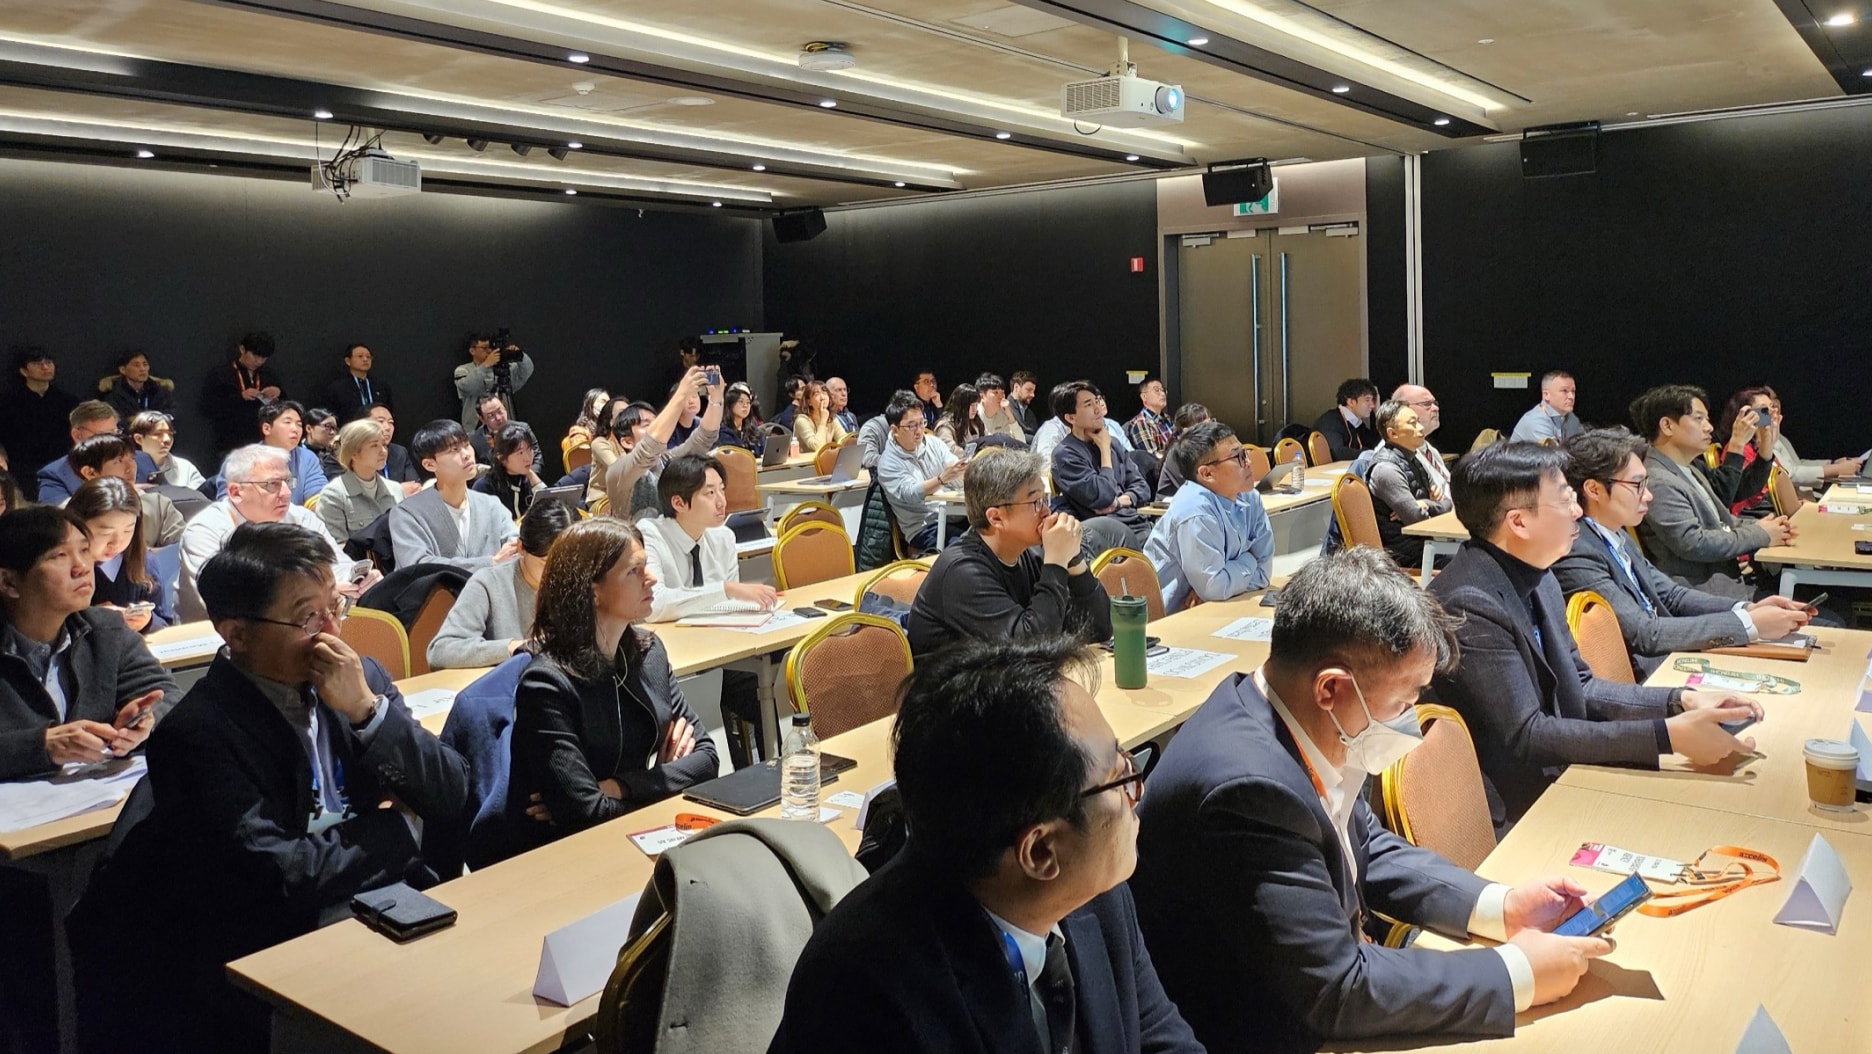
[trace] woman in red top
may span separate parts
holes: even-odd
[[[1740,456],[1740,471],[1734,493],[1726,496],[1731,513],[1738,516],[1761,517],[1773,514],[1772,503],[1768,494],[1768,477],[1778,433],[1770,411],[1774,392],[1766,386],[1751,386],[1739,390],[1727,401],[1715,435],[1728,437],[1721,453],[1725,468],[1733,468]]]

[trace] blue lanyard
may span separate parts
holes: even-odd
[[[1619,547],[1598,530],[1595,521],[1588,528],[1607,550],[1614,561],[1626,574],[1648,614],[1655,615],[1656,609],[1638,581],[1634,567]]]

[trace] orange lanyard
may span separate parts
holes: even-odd
[[[1711,848],[1685,867],[1678,880],[1694,888],[1654,891],[1651,901],[1637,908],[1639,914],[1655,917],[1671,917],[1724,898],[1744,888],[1776,881],[1780,878],[1779,864],[1774,858],[1764,853],[1739,847],[1723,845]],[[1730,858],[1734,861],[1710,870],[1701,865],[1711,856]],[[1751,864],[1761,864],[1765,870],[1759,873]],[[1677,901],[1669,904],[1656,903],[1666,899]]]

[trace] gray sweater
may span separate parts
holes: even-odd
[[[460,593],[426,652],[431,668],[471,668],[496,666],[509,657],[509,641],[528,637],[535,613],[536,593],[521,574],[521,558],[475,571]]]
[[[397,568],[404,568],[420,563],[444,563],[472,571],[492,566],[494,554],[508,541],[517,538],[517,528],[510,514],[494,496],[470,490],[465,494],[469,515],[466,533],[459,530],[450,509],[437,490],[429,488],[407,498],[390,511],[388,520]]]

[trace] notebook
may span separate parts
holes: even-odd
[[[778,761],[771,760],[737,770],[731,774],[695,785],[683,794],[684,799],[741,816],[747,816],[779,803],[781,799],[781,775]],[[854,760],[822,751],[820,758],[821,785],[836,782],[838,773],[851,769],[857,764]]]

